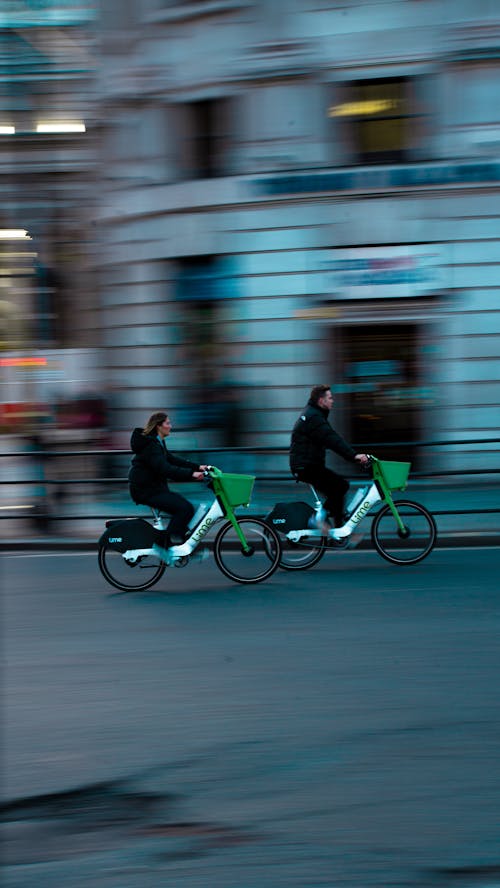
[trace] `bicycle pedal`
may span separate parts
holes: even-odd
[[[337,539],[338,538],[328,537],[328,545],[335,549],[345,549],[349,547],[349,537],[344,537]]]
[[[363,534],[351,534],[348,536],[337,539],[330,537],[329,540],[329,544],[332,548],[345,550],[348,549],[354,549],[359,543],[363,539]]]
[[[308,528],[314,532],[318,533],[322,536],[328,536],[332,528],[330,523],[327,520],[317,521],[314,517],[308,521]]]
[[[162,547],[158,544],[154,543],[152,547],[153,552],[163,561],[168,565],[166,566],[171,566],[175,563],[176,557],[172,552],[171,549],[166,549]]]

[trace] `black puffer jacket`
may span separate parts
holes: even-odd
[[[150,496],[168,490],[168,480],[181,481],[188,481],[192,477],[192,473],[198,470],[199,465],[170,453],[160,441],[154,431],[149,435],[145,436],[142,429],[135,428],[131,437],[131,448],[135,455],[132,459],[132,464],[128,475],[131,498],[138,503],[145,503]]]
[[[309,401],[303,412],[297,420],[292,431],[290,453],[290,466],[293,474],[307,467],[320,467],[325,465],[326,450],[331,450],[337,453],[348,461],[354,461],[356,452],[332,427],[328,421],[329,411]]]

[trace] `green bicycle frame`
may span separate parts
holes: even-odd
[[[398,512],[392,496],[392,489],[404,490],[406,486],[406,480],[409,469],[409,464],[401,463],[397,463],[391,464],[397,466],[404,466],[408,465],[408,470],[402,472],[401,476],[398,480],[397,486],[391,488],[390,483],[384,470],[384,462],[372,456],[371,456],[374,483],[375,483],[383,501],[385,501],[391,512],[401,533],[405,534],[405,526]]]
[[[252,548],[248,543],[234,513],[233,507],[230,502],[222,486],[218,484],[218,489],[214,490],[214,494],[223,512],[223,517],[230,521],[245,552],[249,552]],[[211,467],[209,471],[211,477],[216,478],[222,474],[217,468]]]

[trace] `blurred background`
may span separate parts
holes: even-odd
[[[342,886],[498,887],[498,591],[500,394],[500,2],[490,0],[0,0],[0,532],[4,673],[4,821],[6,888],[189,886]],[[156,410],[168,410],[173,422],[172,448],[227,469],[258,474],[250,511],[265,515],[277,501],[310,498],[290,477],[287,454],[291,428],[317,383],[330,383],[334,394],[333,426],[361,450],[412,461],[411,495],[437,515],[439,546],[430,559],[404,575],[364,551],[331,555],[305,578],[279,572],[264,587],[237,589],[201,564],[170,572],[154,595],[115,595],[99,577],[94,553],[105,519],[139,513],[126,488],[130,433]],[[365,481],[357,467],[331,461],[357,485]],[[184,485],[188,499],[207,497],[204,484]]]
[[[500,288],[500,18],[497,0],[101,0],[3,0],[0,16],[0,288],[0,427],[4,453],[25,448],[127,448],[131,427],[142,425],[153,410],[168,409],[174,421],[177,447],[288,447],[290,428],[316,382],[330,382],[336,397],[334,424],[347,439],[364,447],[402,442],[401,453],[421,467],[491,468],[498,465],[498,444],[469,448],[466,441],[499,436]],[[436,439],[457,445],[418,450],[411,444]]]

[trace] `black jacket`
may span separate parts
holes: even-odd
[[[319,468],[325,465],[326,451],[330,449],[349,461],[354,461],[356,452],[332,427],[328,421],[329,411],[309,401],[294,426],[292,431],[290,453],[290,466],[293,473],[309,467]]]
[[[175,455],[169,452],[164,444],[160,442],[154,430],[150,435],[144,436],[141,428],[135,428],[131,437],[131,448],[134,454],[128,477],[131,497],[136,503],[145,503],[150,496],[168,490],[168,480],[181,481],[187,481],[191,479],[193,472],[198,470],[198,465]]]

